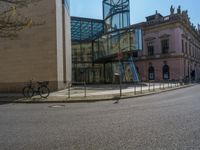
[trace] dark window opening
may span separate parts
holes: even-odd
[[[162,53],[165,54],[169,52],[169,40],[167,39],[168,40],[163,40],[161,41]]]
[[[148,56],[153,56],[154,54],[154,46],[153,42],[150,42],[148,43],[147,44]]]
[[[138,57],[138,52],[133,52],[132,55],[134,57]]]
[[[184,54],[184,40],[182,40],[182,51]]]
[[[149,80],[155,80],[155,74],[154,67],[150,66],[152,67],[149,67],[148,74],[149,72]]]
[[[164,65],[163,68],[163,80],[167,80],[170,79],[170,73],[169,66],[168,65]]]

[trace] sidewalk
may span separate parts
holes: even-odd
[[[0,94],[0,102],[27,103],[53,103],[64,102],[68,103],[81,102],[93,102],[100,101],[113,100],[131,98],[145,96],[169,91],[184,88],[195,85],[195,84],[182,85],[178,84],[171,84],[165,83],[163,84],[157,83],[153,84],[144,84],[140,85],[124,84],[122,86],[122,94],[120,98],[120,94],[119,85],[93,85],[87,86],[86,90],[83,86],[78,86],[70,88],[70,90],[68,89],[51,93],[48,99],[42,99],[38,96],[35,96],[31,99],[27,99],[23,98],[22,94]]]

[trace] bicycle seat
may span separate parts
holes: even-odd
[[[49,83],[49,81],[45,81],[41,82],[36,82],[40,85],[48,85]]]

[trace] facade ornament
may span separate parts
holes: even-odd
[[[174,14],[174,10],[175,10],[172,4],[170,10],[170,15],[173,15]]]
[[[156,11],[155,18],[156,20],[159,19],[159,15],[157,9]]]
[[[188,10],[184,10],[186,11],[182,11],[182,16],[183,16],[185,20],[189,22],[190,20],[189,16],[188,15]]]
[[[182,14],[183,16],[188,18],[188,11],[186,10],[181,12],[183,13]]]
[[[181,6],[179,4],[177,11],[178,14],[181,14]]]
[[[198,32],[200,35],[200,24],[198,24]]]

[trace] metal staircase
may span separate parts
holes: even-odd
[[[134,82],[139,82],[139,78],[137,70],[133,61],[133,59],[134,58],[130,57],[128,58],[128,62],[120,62],[119,66],[121,75],[121,80],[123,80],[125,76],[126,79],[126,77],[124,65],[124,63],[128,63],[130,65],[131,75],[132,73],[132,78]]]

